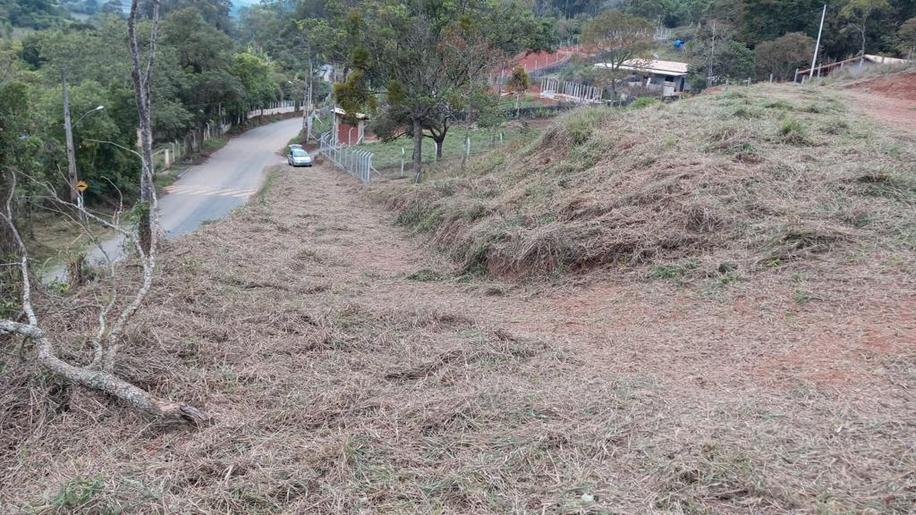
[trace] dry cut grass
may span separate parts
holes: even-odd
[[[31,513],[909,513],[916,502],[916,399],[916,278],[902,233],[911,223],[909,177],[893,166],[870,169],[852,157],[829,172],[810,164],[833,152],[884,153],[874,164],[893,163],[911,151],[901,143],[869,135],[859,147],[784,143],[783,119],[761,113],[765,144],[747,132],[721,132],[734,118],[700,130],[720,134],[697,151],[694,135],[656,143],[658,152],[629,153],[627,141],[644,146],[648,128],[673,112],[697,117],[688,103],[638,113],[638,122],[617,130],[615,112],[588,111],[571,116],[534,146],[470,177],[439,177],[400,199],[400,222],[435,233],[441,245],[473,239],[485,229],[506,228],[472,263],[497,271],[544,270],[606,262],[652,262],[652,276],[687,281],[715,259],[713,291],[596,272],[574,281],[515,283],[467,273],[391,224],[394,216],[367,202],[353,179],[329,167],[277,172],[269,190],[234,215],[166,247],[151,304],[132,324],[117,373],[163,397],[193,402],[215,415],[215,425],[194,431],[158,425],[101,396],[67,386],[33,366],[28,344],[0,340],[0,512]],[[85,360],[94,307],[105,298],[103,289],[92,284],[61,297],[43,293],[40,313],[66,356]],[[699,101],[714,112],[790,110],[810,142],[827,140],[827,133],[798,106],[834,106],[817,92],[802,92],[765,106],[754,90]],[[762,258],[822,264],[812,269],[773,264],[738,281],[742,267]],[[753,160],[715,149],[729,141],[756,144]],[[828,116],[843,131],[858,132],[838,106]],[[859,225],[839,221],[850,201],[862,210]],[[688,164],[675,166],[668,144],[680,151]],[[546,151],[547,140],[566,150]],[[526,228],[523,214],[540,221]],[[805,201],[800,191],[824,196]]]
[[[498,276],[539,276],[617,264],[659,267],[695,260],[693,276],[715,275],[723,264],[745,274],[836,251],[850,254],[874,246],[910,257],[916,245],[916,142],[911,135],[896,134],[849,112],[835,89],[761,85],[633,111],[587,108],[565,115],[535,143],[477,161],[471,172],[439,172],[417,187],[394,185],[379,193],[405,226],[427,234],[469,271],[485,271]]]

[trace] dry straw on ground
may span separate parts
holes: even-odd
[[[623,147],[648,129],[637,127],[620,134],[616,146],[631,172],[615,174],[593,155],[595,172],[570,171],[579,199],[524,193],[536,183],[559,188],[553,169],[522,174],[522,165],[506,162],[514,188],[502,194],[503,177],[491,174],[449,185],[470,213],[499,201],[533,217],[556,205],[556,220],[510,227],[519,236],[500,241],[485,264],[512,270],[569,256],[670,266],[651,280],[618,269],[546,282],[513,283],[467,274],[392,223],[394,217],[367,201],[354,180],[328,167],[280,171],[268,192],[245,209],[165,249],[163,270],[149,310],[135,322],[119,373],[158,394],[196,402],[217,418],[214,426],[192,431],[157,426],[103,397],[63,386],[18,358],[30,351],[4,344],[0,382],[0,504],[6,512],[293,513],[420,512],[472,513],[721,512],[909,512],[916,498],[914,435],[916,428],[916,314],[913,254],[895,239],[887,208],[894,200],[883,192],[851,205],[802,203],[800,189],[825,201],[888,183],[864,179],[846,167],[830,174],[830,192],[815,185],[807,164],[768,171],[783,175],[766,198],[747,168],[733,157],[702,157],[723,169],[718,175],[698,164],[667,172],[660,153],[627,154]],[[91,286],[65,299],[50,299],[45,318],[68,336],[64,346],[73,356],[87,352],[81,309],[97,301]],[[815,161],[835,148],[794,146],[777,163]],[[454,217],[448,238],[446,216],[436,229],[440,246],[467,236]],[[740,96],[703,100],[721,110],[747,108]],[[837,216],[854,207],[869,221],[861,227],[843,224]],[[750,209],[760,213],[759,234],[739,229]],[[744,266],[772,255],[788,262],[747,272]],[[651,217],[641,226],[624,223],[639,214],[623,207],[625,198]],[[795,212],[799,222],[779,229],[768,221]],[[875,152],[887,143],[882,138],[862,145],[860,152]],[[827,102],[806,92],[784,102]],[[690,109],[687,104],[644,115],[650,118]],[[612,241],[603,223],[618,223],[622,236]],[[760,146],[762,163],[773,163],[769,146]],[[819,125],[799,115],[817,140]],[[739,255],[731,268],[717,254]],[[528,165],[548,158],[534,150]],[[700,275],[708,261],[724,265]],[[687,145],[674,130],[672,146]],[[574,137],[562,127],[554,138]]]
[[[679,103],[624,112],[595,109],[569,113],[534,142],[507,157],[499,154],[478,162],[470,175],[442,173],[410,192],[396,186],[382,194],[404,225],[429,234],[468,269],[482,269],[498,275],[531,277],[559,271],[580,271],[611,264],[664,264],[690,258],[711,261],[695,273],[707,273],[726,261],[750,271],[833,250],[846,250],[854,243],[910,251],[916,244],[916,145],[911,134],[900,137],[848,110],[836,89],[763,86],[739,88]]]

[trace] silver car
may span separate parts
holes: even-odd
[[[302,166],[312,167],[313,163],[312,159],[309,153],[299,146],[291,146],[288,155],[288,164],[295,167]]]

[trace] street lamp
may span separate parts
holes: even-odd
[[[96,107],[95,108],[88,111],[81,116],[77,120],[73,125],[75,127],[81,122],[83,118],[84,118],[90,114],[104,110],[104,105],[100,105]]]

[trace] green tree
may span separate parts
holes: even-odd
[[[164,18],[179,10],[192,9],[201,15],[207,25],[225,33],[231,33],[234,29],[234,25],[229,16],[231,8],[231,0],[155,0],[159,5],[160,15]],[[146,17],[151,17],[153,8],[153,0],[141,0],[142,6]]]
[[[208,122],[219,118],[222,112],[238,115],[247,110],[247,92],[239,77],[235,73],[234,44],[231,38],[208,23],[195,8],[184,8],[173,12],[164,20],[162,28],[162,40],[158,60],[156,89],[159,93],[154,100],[157,108],[154,112],[156,128],[160,134],[175,137],[182,135],[189,130],[201,131]]]
[[[253,48],[249,48],[242,52],[235,54],[232,72],[239,80],[244,88],[247,100],[253,106],[263,105],[276,100],[278,88],[273,71],[273,64],[267,56]]]
[[[22,47],[14,42],[0,40],[0,199],[8,199],[12,185],[9,173],[16,173],[42,180],[48,180],[51,167],[47,165],[45,136],[35,103],[35,98],[38,87],[38,76],[24,69],[23,63],[16,57]],[[0,298],[6,299],[15,298],[16,273],[8,267],[0,267]],[[0,258],[9,263],[8,258],[16,252],[12,235],[6,225],[0,224]],[[24,200],[13,207],[24,227],[31,229],[31,196],[22,193],[18,198]],[[20,181],[17,190],[22,191],[28,188],[30,184]],[[7,315],[0,304],[0,317]]]
[[[750,46],[755,46],[761,42],[775,39],[788,33],[799,32],[816,35],[818,27],[823,0],[741,0],[741,16],[736,39]]]
[[[861,44],[859,52],[860,62],[863,62],[866,49],[869,25],[869,21],[878,14],[890,9],[891,7],[887,0],[850,0],[843,7],[840,12],[841,17],[846,21],[848,30],[852,31],[858,35]]]
[[[529,89],[531,82],[529,76],[523,67],[515,65],[506,86],[508,91],[515,94],[515,100],[516,116],[518,116],[520,105],[520,97]]]
[[[39,104],[47,136],[46,145],[55,167],[67,168],[63,108],[63,88],[65,83],[69,91],[75,163],[79,178],[87,180],[92,185],[86,196],[88,201],[118,194],[118,190],[130,198],[135,191],[138,178],[138,165],[132,155],[118,147],[131,148],[136,140],[135,123],[135,106],[128,81],[129,71],[122,37],[127,34],[122,20],[103,24],[100,28],[77,27],[50,30],[40,33],[37,38],[39,73],[44,82]],[[72,193],[72,189],[55,175],[51,183],[60,193]],[[100,105],[105,107],[100,111],[92,111]]]
[[[897,33],[897,48],[900,53],[907,58],[911,58],[916,50],[916,18],[911,18],[902,24]]]
[[[710,6],[712,0],[631,0],[626,3],[625,10],[630,13],[653,21],[657,20],[668,27],[675,27],[688,24],[696,23],[703,18]]]
[[[778,80],[787,80],[793,77],[796,69],[810,64],[813,55],[815,40],[805,34],[796,32],[784,35],[774,40],[760,43],[755,49],[755,56],[757,75],[758,79],[766,79],[771,75]]]
[[[708,39],[699,39],[692,41],[688,47],[688,81],[694,90],[699,91],[710,85],[724,83],[728,80],[733,81],[745,80],[755,75],[755,53],[742,43],[731,39]]]
[[[0,0],[0,20],[9,20],[12,27],[26,27],[34,29],[43,29],[64,24],[70,19],[66,10],[62,9],[56,1],[50,0]]]
[[[352,40],[346,70],[350,74],[358,74],[358,81],[348,77],[343,87],[336,87],[339,102],[372,97],[371,89],[384,89],[384,100],[376,116],[385,117],[376,125],[382,127],[404,127],[402,132],[414,138],[414,175],[419,181],[422,171],[422,143],[424,136],[434,139],[441,148],[451,124],[461,112],[465,112],[472,92],[486,82],[491,70],[508,55],[521,51],[548,48],[556,42],[556,35],[545,21],[536,18],[516,4],[492,3],[482,0],[459,3],[437,2],[406,2],[399,0],[381,0],[363,4],[359,10],[351,10],[320,30],[327,33],[325,55],[342,52],[347,47],[340,42]],[[347,111],[355,110],[357,105],[349,105]]]
[[[621,67],[626,62],[647,55],[653,45],[654,28],[650,22],[642,18],[619,11],[606,11],[585,23],[582,30],[581,42],[586,51],[593,55],[602,69],[602,83],[611,85],[616,98],[616,83],[622,74]]]
[[[118,15],[123,15],[123,4],[121,0],[107,0],[101,7],[101,12],[109,14]]]

